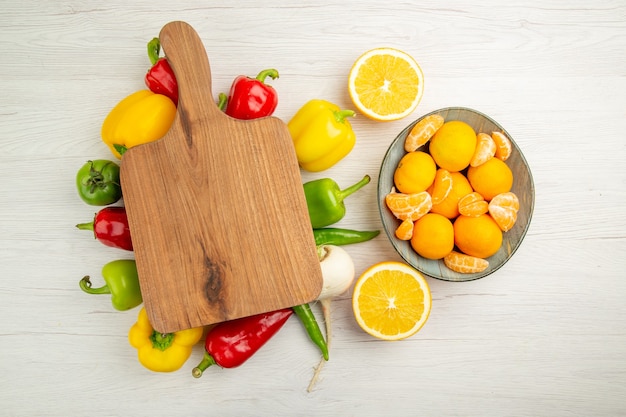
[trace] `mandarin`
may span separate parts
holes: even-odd
[[[510,191],[513,184],[513,175],[511,170],[505,162],[497,158],[491,158],[486,162],[476,167],[470,167],[467,172],[467,177],[474,191],[478,192],[483,196],[485,200],[489,201],[496,195]]]
[[[428,213],[415,222],[414,226],[413,235],[411,239],[411,245],[416,252],[421,256],[428,259],[441,259],[453,250],[454,244],[454,229],[450,220],[442,215],[434,213]]]
[[[453,226],[454,230],[454,241],[459,250],[468,255],[480,258],[487,258],[493,255],[500,249],[503,239],[502,231],[498,225],[489,214],[483,214],[476,217],[462,216],[458,216],[455,221]]]
[[[456,172],[461,171],[469,165],[475,151],[477,139],[474,129],[468,124],[464,122],[453,120],[445,123],[440,127],[430,141],[429,150],[431,155],[438,166],[452,172]]]

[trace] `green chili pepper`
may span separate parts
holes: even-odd
[[[325,360],[329,360],[329,355],[327,343],[323,335],[315,317],[308,303],[292,307],[294,311],[303,324],[309,337],[320,349]]]
[[[335,181],[329,178],[324,178],[308,182],[303,184],[308,210],[313,229],[321,228],[336,223],[344,217],[346,212],[344,199],[370,182],[370,176],[366,174],[363,179],[348,188],[341,190]]]
[[[380,230],[368,231],[361,231],[348,229],[334,228],[322,228],[313,230],[315,241],[317,246],[324,245],[334,245],[339,246],[364,242],[372,239],[380,234]]]
[[[79,283],[81,289],[85,292],[91,294],[111,294],[111,299],[113,307],[118,310],[123,311],[131,309],[142,303],[142,297],[140,289],[135,260],[117,260],[105,264],[102,270],[102,275],[105,281],[106,285],[98,288],[92,288],[92,284],[88,275],[82,278]]]

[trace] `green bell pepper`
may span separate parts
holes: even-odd
[[[97,206],[103,206],[115,203],[122,197],[122,193],[120,179],[120,166],[113,161],[100,159],[87,162],[81,166],[76,175],[76,185],[79,196],[86,204]]]
[[[141,304],[142,300],[135,260],[117,260],[105,264],[102,270],[102,275],[105,281],[106,285],[98,288],[92,288],[92,284],[88,275],[82,278],[79,283],[81,289],[85,292],[91,294],[111,294],[111,301],[114,308],[121,311],[129,310]]]
[[[344,199],[370,182],[370,176],[366,174],[363,179],[348,188],[341,190],[335,181],[329,178],[324,178],[308,182],[303,185],[308,210],[313,229],[321,228],[336,223],[344,217],[346,212]]]

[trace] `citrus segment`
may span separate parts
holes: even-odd
[[[414,222],[410,218],[406,218],[408,219],[403,220],[396,230],[394,235],[399,239],[405,241],[411,240],[413,234],[414,226]]]
[[[457,172],[463,170],[469,165],[474,153],[476,146],[476,133],[470,125],[461,121],[454,120],[444,123],[443,125],[430,140],[429,150],[431,155],[438,166],[452,172]]]
[[[464,254],[456,251],[453,251],[443,259],[445,265],[450,269],[456,272],[463,273],[476,273],[484,271],[489,266],[489,262],[484,259]]]
[[[482,195],[476,192],[472,192],[464,196],[459,200],[458,205],[458,209],[460,214],[466,216],[475,217],[479,216],[488,212],[489,207],[489,203],[485,201]]]
[[[510,139],[505,135],[502,132],[494,131],[491,136],[494,141],[496,148],[495,157],[503,161],[506,161],[512,153],[512,145]]]
[[[452,223],[449,219],[442,215],[434,213],[428,213],[415,222],[411,244],[412,248],[421,256],[428,259],[441,259],[451,252],[454,246],[454,229]]]
[[[465,254],[481,258],[488,258],[497,252],[501,247],[503,238],[501,229],[489,214],[484,214],[477,217],[461,216],[457,217],[454,223],[454,241],[459,250]]]
[[[421,99],[423,94],[424,77],[421,69],[415,60],[405,52],[392,48],[378,48],[369,51],[360,56],[354,63],[349,75],[348,84],[348,91],[353,102],[360,112],[371,119],[383,121],[397,120],[406,116],[415,110]]]
[[[516,195],[512,191],[495,196],[489,203],[488,209],[489,213],[501,229],[501,230],[506,232],[513,227],[517,220],[517,215],[519,208],[519,201]]]
[[[472,158],[470,162],[470,166],[478,166],[493,158],[496,152],[496,144],[492,138],[488,135],[484,133],[478,133],[476,147]]]
[[[427,190],[434,181],[437,168],[433,159],[428,153],[420,151],[406,153],[401,159],[394,173],[394,182],[397,189],[403,193],[416,193]]]
[[[513,175],[511,170],[505,162],[497,158],[492,158],[478,167],[470,167],[467,172],[467,177],[474,191],[479,192],[488,202],[498,194],[510,191],[513,183]]]
[[[452,176],[449,171],[439,168],[436,172],[435,178],[432,185],[432,189],[430,191],[433,204],[438,204],[442,202],[449,195],[451,190],[452,190],[453,184]]]
[[[436,132],[444,123],[444,118],[436,114],[427,116],[418,122],[417,122],[406,137],[404,147],[405,151],[410,152],[417,150],[418,148],[427,143]]]
[[[458,206],[459,199],[467,194],[471,193],[473,190],[468,180],[462,173],[456,172],[451,172],[450,174],[452,178],[452,188],[447,196],[444,200],[437,204],[432,204],[431,212],[441,214],[450,219],[457,217],[459,215]],[[428,188],[432,198],[433,188]]]
[[[429,287],[424,277],[416,270],[404,263],[391,261],[376,264],[368,268],[358,279],[353,290],[352,301],[353,313],[358,324],[366,333],[383,340],[400,340],[411,336],[421,329],[428,319],[431,309],[431,295]]]
[[[429,193],[425,191],[418,193],[408,194],[395,192],[395,188],[392,188],[391,192],[385,196],[385,203],[395,217],[401,220],[411,219],[413,221],[417,220],[424,215],[429,212],[432,206],[431,197]]]

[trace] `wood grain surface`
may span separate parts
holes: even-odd
[[[120,173],[144,304],[152,325],[163,334],[198,327],[302,304],[315,300],[321,291],[322,277],[296,155],[286,123],[275,117],[242,121],[226,116],[213,101],[210,69],[206,51],[196,31],[187,22],[168,22],[160,32],[160,40],[177,79],[180,97],[176,116],[171,128],[162,139],[130,149],[123,155]]]
[[[0,414],[8,416],[170,416],[174,415],[245,416],[626,416],[626,169],[626,59],[626,6],[622,0],[581,1],[532,0],[518,2],[452,0],[387,2],[361,1],[161,1],[2,1],[0,40],[3,58],[0,68],[0,304],[4,312],[0,327]],[[196,346],[189,361],[175,374],[154,374],[143,368],[126,337],[138,311],[116,312],[107,296],[88,296],[78,288],[79,279],[90,273],[95,286],[104,263],[134,255],[105,247],[74,225],[91,220],[97,208],[84,205],[73,188],[76,171],[88,158],[113,158],[99,136],[104,117],[119,100],[144,86],[143,77],[150,65],[145,46],[168,21],[185,20],[197,30],[210,56],[213,94],[226,91],[237,74],[255,75],[263,68],[277,68],[281,77],[271,82],[280,95],[276,116],[286,122],[310,98],[323,98],[350,109],[346,78],[353,62],[365,51],[378,46],[394,46],[413,55],[425,73],[424,97],[414,114],[398,122],[378,123],[359,115],[351,121],[357,136],[356,147],[339,165],[319,174],[302,173],[302,181],[331,176],[343,187],[371,174],[373,182],[346,200],[347,215],[337,226],[358,229],[382,229],[375,190],[382,158],[393,139],[415,119],[437,109],[454,106],[470,107],[491,116],[511,134],[530,165],[537,195],[531,225],[522,245],[504,267],[483,279],[459,283],[428,279],[434,299],[427,324],[413,338],[393,344],[375,340],[360,330],[352,315],[349,292],[333,301],[331,354],[312,393],[306,390],[320,356],[297,320],[293,319],[249,361],[237,369],[210,368],[196,381],[190,371],[202,359],[203,346]],[[383,233],[372,241],[347,247],[359,274],[376,261],[401,260]]]

